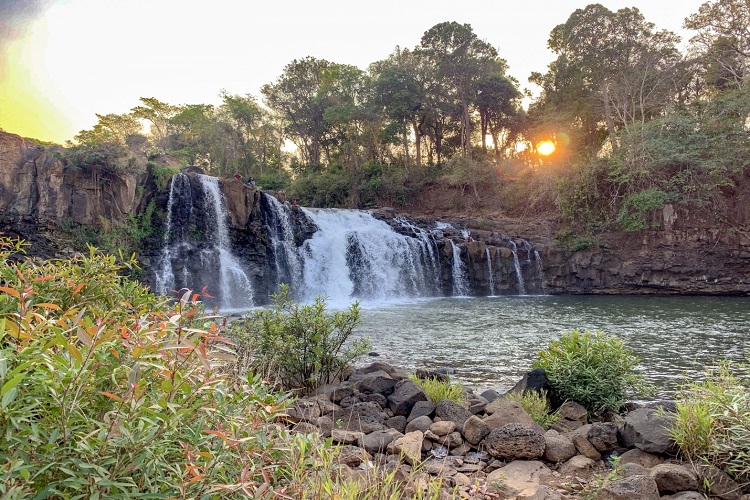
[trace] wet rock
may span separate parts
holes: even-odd
[[[512,460],[527,458],[540,458],[544,453],[546,443],[544,437],[530,428],[518,423],[511,423],[497,429],[492,430],[484,439],[482,443],[490,454],[495,457]]]

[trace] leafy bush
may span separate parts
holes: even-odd
[[[232,362],[231,342],[221,336],[223,325],[204,315],[196,296],[185,292],[170,310],[165,301],[117,273],[134,262],[117,263],[114,257],[100,255],[92,249],[89,256],[59,262],[9,261],[23,250],[20,243],[0,237],[0,294],[0,495],[4,498],[48,497],[57,498],[201,498],[294,495],[303,489],[291,464],[313,464],[317,455],[331,453],[308,436],[292,436],[272,423],[288,403],[287,395],[271,393],[259,377],[233,378],[223,367]]]
[[[722,363],[717,369],[707,370],[704,381],[687,383],[680,391],[677,406],[677,413],[670,433],[684,455],[691,460],[710,463],[723,469],[737,479],[746,480],[750,475],[750,384],[747,378],[736,375],[728,363]]]
[[[559,340],[551,341],[547,350],[540,352],[539,358],[532,366],[545,369],[549,379],[553,396],[560,402],[568,400],[580,403],[594,416],[602,416],[619,411],[628,397],[648,390],[643,377],[634,370],[639,360],[621,339],[598,332],[574,330],[563,335]]]
[[[290,299],[288,286],[282,285],[280,293],[273,295],[273,307],[256,311],[242,320],[234,323],[231,328],[231,336],[237,342],[241,356],[239,366],[275,377],[281,385],[287,388],[308,391],[332,380],[352,361],[369,351],[371,343],[363,338],[347,343],[359,321],[359,305],[355,302],[347,311],[327,312],[324,297],[317,297],[312,305],[300,305]]]
[[[436,379],[429,378],[425,379],[421,379],[415,376],[410,376],[411,379],[424,390],[430,400],[435,404],[445,400],[449,400],[464,405],[467,395],[465,388],[460,384],[454,384],[449,381],[443,381]]]
[[[512,393],[508,394],[508,398],[518,403],[529,415],[536,423],[546,429],[550,427],[557,421],[559,417],[556,412],[551,412],[550,402],[548,398],[547,391],[525,391],[518,393]]]

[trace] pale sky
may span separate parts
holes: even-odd
[[[471,24],[478,37],[492,44],[509,63],[509,72],[526,88],[531,71],[544,72],[554,56],[547,48],[548,33],[557,25],[565,22],[574,10],[595,2],[580,0],[390,0],[368,1],[344,0],[244,1],[218,0],[203,2],[188,0],[0,0],[0,128],[25,136],[62,142],[96,123],[95,113],[125,113],[138,104],[138,97],[153,97],[172,104],[218,103],[220,90],[260,97],[260,87],[277,79],[286,65],[294,59],[310,56],[365,69],[370,63],[387,57],[397,47],[416,47],[425,31],[439,22],[452,21]],[[681,29],[685,17],[697,11],[703,0],[601,0],[611,10],[635,6],[660,29],[670,29],[683,36],[683,45],[692,34]]]

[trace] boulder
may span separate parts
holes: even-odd
[[[400,416],[395,416],[388,419],[385,423],[386,427],[397,430],[401,433],[405,433],[406,426],[407,424],[406,417],[399,415]]]
[[[489,426],[480,418],[474,415],[473,415],[465,421],[463,431],[464,438],[470,443],[474,445],[478,444],[488,435],[491,430]]]
[[[361,436],[359,440],[358,445],[366,450],[369,454],[382,453],[386,451],[389,444],[394,441],[394,437],[390,432],[383,430],[385,431],[376,431],[366,435]]]
[[[406,434],[402,437],[392,442],[388,452],[392,451],[393,454],[402,455],[404,459],[408,464],[413,466],[418,464],[421,460],[423,433],[419,431],[414,431]]]
[[[705,500],[706,497],[696,491],[685,491],[687,492],[682,492],[670,495],[666,495],[660,496],[661,500]]]
[[[370,393],[368,394],[361,394],[360,398],[362,402],[372,402],[377,404],[382,408],[386,408],[388,404],[386,397],[380,393]]]
[[[372,374],[368,374],[356,382],[355,387],[361,392],[365,394],[370,394],[374,393],[383,394],[390,394],[397,382],[390,375],[380,372],[376,372]]]
[[[538,489],[541,482],[552,476],[552,472],[542,462],[533,460],[532,461],[516,460],[492,472],[487,476],[486,481],[489,484],[496,482],[504,484],[507,492],[511,495],[518,495],[525,491],[525,495],[532,493]]]
[[[377,430],[385,430],[384,422],[388,419],[377,404],[370,402],[354,403],[351,407],[343,409],[333,415],[337,427],[345,430],[358,431],[368,434]]]
[[[601,459],[601,454],[597,450],[583,435],[574,432],[570,434],[570,438],[578,453],[588,458],[596,461]]]
[[[358,442],[363,436],[364,438],[364,433],[357,431],[351,431],[339,429],[333,429],[331,432],[331,437],[332,441],[336,443],[347,444],[354,444]]]
[[[317,426],[311,423],[305,421],[301,421],[293,426],[292,430],[299,433],[304,434],[319,434],[320,430]]]
[[[420,401],[429,401],[425,391],[413,381],[405,378],[394,385],[392,394],[388,395],[388,407],[393,411],[394,415],[399,415],[408,416],[412,411],[416,403]]]
[[[287,418],[293,422],[307,421],[310,422],[321,416],[320,408],[316,399],[312,398],[301,398],[286,410]]]
[[[624,478],[625,477],[630,477],[636,475],[650,475],[650,471],[644,467],[638,464],[634,463],[627,463],[619,466],[620,476]]]
[[[545,444],[544,454],[543,455],[546,460],[553,463],[565,462],[576,455],[576,448],[570,440],[565,437],[554,434],[548,431],[544,436]]]
[[[598,493],[598,500],[659,500],[659,494],[655,480],[651,476],[643,475],[636,475],[626,478],[605,484]]]
[[[652,468],[650,474],[655,480],[660,493],[674,493],[699,489],[697,475],[692,471],[680,465],[665,463],[656,465]]]
[[[667,413],[660,415],[656,410],[648,408],[640,408],[628,414],[625,418],[624,423],[618,434],[618,438],[622,446],[626,448],[636,447],[647,452],[665,454],[674,450],[674,441],[669,437],[668,430],[674,417]]]
[[[617,433],[618,429],[616,424],[609,422],[597,422],[592,425],[586,436],[588,441],[601,453],[606,453],[614,449],[618,445]]]
[[[344,464],[350,467],[357,467],[364,462],[368,462],[372,460],[371,455],[363,449],[359,447],[350,445],[346,445],[338,448],[338,453],[334,459],[339,463]]]
[[[544,434],[544,429],[539,426],[517,402],[506,398],[499,398],[487,406],[484,410],[490,415],[484,418],[485,423],[492,429],[495,429],[511,423],[517,423],[533,429],[540,434]]]
[[[627,451],[620,456],[619,464],[623,465],[629,463],[635,463],[649,469],[665,461],[664,457],[651,453],[646,452],[638,448],[634,448]]]
[[[414,372],[416,377],[422,380],[435,380],[443,382],[449,382],[450,380],[448,373],[441,373],[437,371],[428,369],[418,369]]]
[[[500,395],[497,391],[492,389],[488,389],[481,393],[480,396],[485,399],[489,403],[490,403],[496,400]]]
[[[509,392],[514,393],[522,393],[526,391],[534,391],[536,392],[545,391],[549,394],[551,387],[545,371],[543,368],[536,368],[526,373],[515,385]]]
[[[560,418],[579,422],[584,426],[587,422],[587,410],[581,404],[574,402],[565,402],[557,411],[557,413]]]
[[[426,432],[432,424],[432,419],[426,416],[421,416],[407,423],[405,430],[405,433],[409,433],[418,430],[422,432]]]
[[[544,437],[529,427],[516,423],[511,423],[497,429],[492,430],[484,439],[482,443],[488,452],[493,456],[499,458],[512,460],[530,458],[540,458],[544,453],[546,443]]]
[[[697,470],[699,481],[703,484],[709,484],[709,492],[711,497],[715,497],[724,500],[739,500],[742,496],[742,487],[727,474],[721,470],[714,466],[708,465],[698,465]]]
[[[456,426],[454,422],[445,420],[447,421],[441,421],[435,422],[429,426],[429,430],[433,433],[438,436],[445,436],[455,431]]]
[[[331,402],[338,403],[344,398],[355,394],[355,389],[351,384],[347,383],[341,384],[326,384],[318,388],[315,392],[316,395],[322,395],[327,397]]]
[[[437,404],[435,411],[436,416],[437,416],[444,420],[449,420],[455,423],[460,433],[463,429],[463,424],[472,414],[462,406],[450,400],[444,400]]]
[[[581,455],[576,455],[559,467],[558,470],[559,474],[587,477],[593,476],[593,470],[596,466],[596,462],[588,458]]]
[[[417,401],[414,405],[412,409],[407,418],[407,422],[410,422],[416,418],[423,416],[431,417],[435,410],[436,406],[430,401],[424,400],[426,401]]]

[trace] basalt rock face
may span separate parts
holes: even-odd
[[[568,254],[551,242],[543,248],[547,291],[551,293],[598,294],[690,294],[713,295],[750,295],[750,237],[722,222],[668,205],[653,213],[652,230],[629,233],[614,233],[602,235],[598,248]]]

